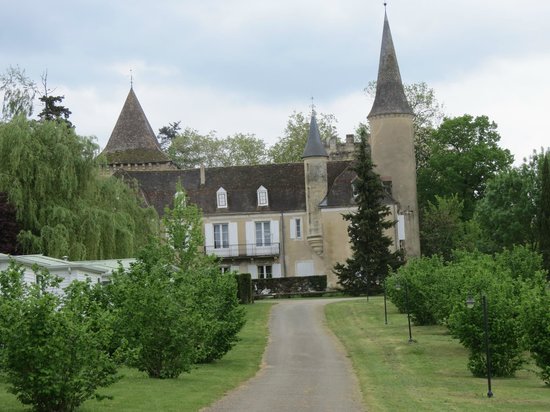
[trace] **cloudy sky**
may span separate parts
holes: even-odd
[[[0,29],[0,72],[17,65],[39,84],[41,74],[47,70],[49,87],[65,97],[65,104],[73,113],[71,118],[79,134],[96,136],[101,147],[106,144],[130,88],[130,69],[133,74],[134,89],[154,130],[177,120],[204,133],[215,129],[221,137],[239,132],[253,133],[271,145],[282,134],[288,117],[294,110],[308,112],[312,95],[318,112],[335,114],[341,136],[352,132],[358,123],[365,120],[373,102],[362,92],[368,82],[376,78],[384,11],[383,1],[361,0],[61,0],[52,3],[39,0],[0,0],[2,13]],[[427,82],[450,117],[464,114],[487,115],[499,125],[502,146],[511,150],[517,162],[537,148],[550,146],[550,134],[547,122],[550,116],[550,2],[543,0],[445,0],[388,0],[388,15],[403,79],[406,83]]]

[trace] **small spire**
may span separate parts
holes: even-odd
[[[312,95],[311,100],[311,106],[310,104],[311,110],[311,115],[314,116],[316,115],[314,100],[314,98]]]
[[[133,73],[131,68],[130,70],[130,81],[131,89],[133,89]]]
[[[328,157],[326,150],[322,142],[318,125],[316,119],[314,110],[311,116],[310,126],[306,146],[303,153],[302,158],[315,157]]]

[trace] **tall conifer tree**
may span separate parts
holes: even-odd
[[[354,181],[354,195],[358,210],[354,213],[343,214],[344,219],[350,222],[348,232],[351,242],[352,256],[346,260],[345,264],[339,263],[334,267],[334,271],[339,278],[338,282],[343,288],[345,292],[355,295],[366,293],[374,288],[376,284],[383,280],[388,273],[389,269],[399,267],[402,255],[400,251],[390,252],[392,240],[384,233],[386,229],[393,227],[395,223],[387,218],[390,214],[390,210],[383,202],[385,194],[379,175],[374,172],[367,143],[367,135],[365,130],[361,130],[359,143],[354,167],[357,177]]]
[[[543,265],[550,275],[550,181],[549,160],[549,156],[547,153],[544,157],[542,172],[542,178],[540,202],[539,223],[539,248],[543,258]]]

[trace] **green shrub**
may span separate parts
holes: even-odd
[[[484,330],[484,320],[481,302],[481,295],[485,295],[488,303],[488,325],[492,366],[492,372],[494,376],[513,376],[524,362],[523,356],[523,331],[519,315],[520,309],[520,300],[517,290],[517,286],[508,273],[490,272],[480,271],[476,274],[469,277],[464,285],[462,299],[456,303],[448,323],[452,335],[460,341],[470,351],[468,366],[474,376],[486,376],[487,365]],[[472,308],[467,308],[465,302],[470,293],[478,303]]]
[[[457,285],[455,273],[446,266],[441,258],[436,256],[413,259],[386,280],[387,295],[403,314],[407,311],[406,298],[408,294],[408,306],[413,322],[418,325],[430,325],[444,322],[449,315]],[[401,284],[401,290],[396,289],[397,284]]]
[[[237,334],[245,323],[244,308],[240,307],[236,293],[237,283],[234,277],[230,275],[222,275],[216,266],[205,273],[198,274],[196,281],[198,296],[200,296],[196,309],[201,315],[203,324],[206,325],[204,332],[199,344],[199,350],[196,362],[201,363],[207,363],[219,359],[229,351],[237,341]]]
[[[94,302],[93,294],[98,285],[92,287],[89,283],[75,282],[66,295],[62,297],[48,291],[50,287],[58,286],[59,281],[54,279],[45,271],[40,272],[41,282],[30,286],[15,282],[12,275],[17,273],[18,269],[12,267],[6,272],[0,273],[2,287],[11,282],[14,286],[11,297],[3,287],[0,303],[3,314],[2,319],[2,364],[11,390],[23,404],[30,405],[37,411],[73,411],[85,400],[92,397],[102,398],[95,393],[97,388],[110,385],[117,379],[115,364],[105,350],[110,339],[111,315]]]
[[[525,286],[522,309],[522,317],[526,343],[537,366],[541,369],[540,374],[541,379],[548,385],[550,385],[550,291],[549,286],[545,280],[545,272],[539,271],[539,284]]]

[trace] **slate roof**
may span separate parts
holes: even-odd
[[[385,13],[378,75],[375,99],[371,111],[367,117],[386,114],[413,114],[405,95],[391,33],[387,15]]]
[[[303,163],[287,163],[285,164],[273,164],[211,168],[205,169],[205,185],[200,185],[200,169],[160,171],[118,171],[124,178],[135,179],[148,204],[154,207],[161,216],[164,212],[164,208],[172,205],[177,183],[181,182],[187,193],[191,202],[197,204],[205,215],[239,214],[259,212],[306,211],[304,168]],[[351,161],[327,161],[328,193],[326,207],[346,207],[353,206],[351,180],[355,177],[355,173],[350,171]],[[257,189],[263,185],[268,191],[269,206],[257,207]],[[228,207],[218,209],[216,203],[216,192],[221,186],[226,190]]]
[[[303,153],[302,158],[313,157],[328,157],[326,150],[321,140],[320,133],[316,119],[315,113],[313,113],[311,117],[310,126],[306,146]]]
[[[170,162],[169,158],[162,152],[152,129],[138,100],[133,88],[131,88],[112,133],[106,146],[102,153],[105,154],[108,164],[136,164],[149,163]]]

